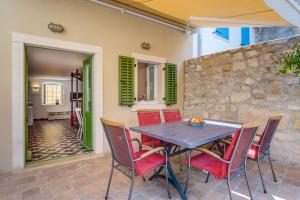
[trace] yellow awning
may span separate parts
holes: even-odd
[[[172,20],[180,23],[189,24],[192,26],[212,27],[231,26],[293,26],[280,16],[272,9],[268,7],[264,0],[115,0],[118,2],[164,18]]]

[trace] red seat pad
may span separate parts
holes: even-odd
[[[223,179],[227,174],[227,164],[207,154],[203,153],[202,153],[191,158],[191,166],[194,167],[204,170],[208,171],[209,173],[213,175],[218,179]],[[188,160],[183,161],[187,164],[188,164]]]
[[[138,175],[142,176],[146,173],[164,164],[165,160],[165,156],[162,155],[157,153],[154,153],[146,157],[139,161],[135,162],[135,173]],[[143,153],[147,152],[147,150],[144,150],[137,152],[134,154],[135,158],[139,158]]]
[[[258,150],[259,150],[257,146],[251,145],[251,146],[248,153],[247,157],[251,159],[257,159],[258,154]]]

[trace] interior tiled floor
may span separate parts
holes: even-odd
[[[60,199],[77,200],[89,200],[104,199],[108,178],[111,161],[109,156],[93,158],[88,160],[53,166],[43,168],[27,169],[17,172],[0,174],[0,200],[23,200],[27,199],[34,200]],[[248,170],[250,185],[255,199],[262,200],[300,200],[300,165],[295,165],[274,161],[274,165],[278,178],[278,183],[273,182],[270,169],[266,161],[262,161],[262,168],[267,185],[268,193],[264,195],[260,182],[256,165],[253,161],[248,161]],[[205,200],[221,200],[228,199],[228,193],[225,181],[216,181],[212,177],[206,185],[203,181],[206,175],[203,171],[192,170],[190,187],[187,194],[190,200],[194,200],[198,199]],[[156,179],[144,182],[141,178],[137,178],[135,186],[133,199],[138,200],[158,200],[167,199],[164,179]],[[129,191],[130,180],[119,172],[116,172],[113,178],[109,199],[113,200],[126,199]],[[243,177],[236,177],[232,182],[233,199],[249,199],[245,182]],[[181,172],[177,169],[179,164],[175,163],[173,168],[182,183],[184,181],[185,171]],[[172,200],[180,199],[178,193],[171,187]]]
[[[67,120],[50,120],[52,121],[44,120],[40,120],[34,121],[34,125],[29,127],[29,148],[32,153],[32,161],[41,161],[59,158],[65,157],[71,155],[78,154],[82,154],[86,152],[85,148],[81,144],[80,139],[77,134],[77,129],[73,128],[70,124],[70,120],[66,119]]]

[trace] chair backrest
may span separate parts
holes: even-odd
[[[134,167],[133,166],[133,161],[134,157],[133,150],[132,142],[131,142],[129,130],[125,128],[124,124],[117,122],[110,121],[105,119],[101,118],[101,122],[110,147],[113,159],[123,166],[130,168]]]
[[[137,112],[139,125],[141,126],[146,125],[151,125],[160,124],[161,122],[160,111],[158,110],[138,110]]]
[[[259,150],[262,154],[263,153],[269,150],[271,142],[281,120],[283,116],[281,115],[277,116],[274,116],[269,118],[268,122],[264,130],[262,135],[259,140],[258,143],[260,145]]]
[[[226,159],[228,160],[229,158],[230,162],[228,168],[228,174],[234,173],[236,171],[243,167],[247,158],[247,154],[249,150],[254,138],[258,128],[258,124],[252,124],[248,123],[250,124],[244,124],[240,130],[234,134],[234,136],[232,142],[229,147],[224,157],[225,161]]]
[[[81,125],[83,121],[82,111],[81,108],[77,107],[73,110],[75,110],[76,116],[78,120],[78,121]]]
[[[182,119],[182,117],[179,109],[176,109],[172,110],[163,110],[163,114],[164,116],[165,122],[170,122],[181,121]]]
[[[147,125],[151,125],[160,124],[161,122],[160,111],[158,110],[141,110],[137,111],[139,125],[142,126]],[[143,144],[150,141],[150,142],[154,140],[154,138],[147,136],[143,134],[141,136],[141,143]]]

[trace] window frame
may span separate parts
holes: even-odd
[[[63,83],[53,82],[44,82],[42,83],[41,100],[41,105],[46,106],[63,106],[64,104],[64,87]],[[57,85],[61,87],[61,103],[57,105],[55,104],[49,104],[45,103],[45,91],[46,93],[45,89],[46,85]]]
[[[216,33],[214,34],[220,38],[225,39],[223,40],[229,41],[230,39],[230,28],[228,27],[218,27],[220,28],[216,28],[214,33]]]
[[[132,57],[134,58],[135,66],[134,72],[135,80],[134,84],[135,88],[134,94],[135,98],[134,105],[132,106],[132,110],[135,111],[139,109],[162,109],[166,107],[165,100],[164,102],[165,90],[165,71],[163,70],[165,66],[166,60],[165,58],[153,56],[142,54],[136,53],[132,53]],[[155,64],[155,75],[154,77],[156,84],[154,84],[155,90],[154,96],[155,100],[153,101],[138,101],[138,62],[142,62],[151,63]],[[158,79],[158,73],[161,73],[161,85],[159,84]],[[159,87],[161,92],[161,98],[163,99],[158,99],[159,94],[158,93]]]
[[[241,42],[240,46],[247,46],[251,44],[251,32],[250,27],[241,27]]]

